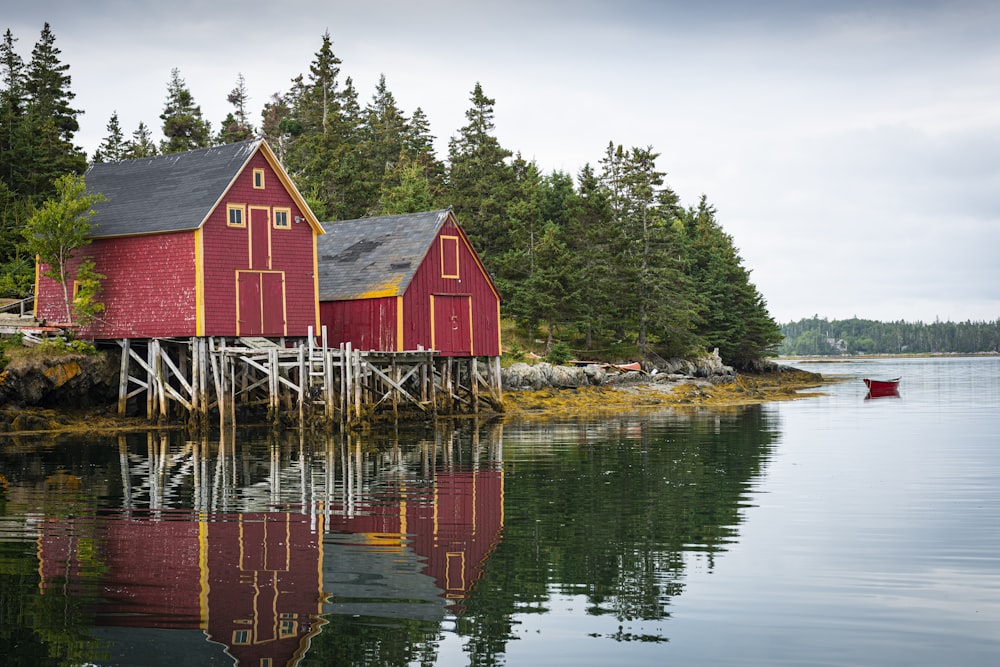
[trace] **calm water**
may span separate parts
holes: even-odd
[[[4,665],[491,665],[997,665],[1000,657],[1000,358],[879,360],[797,365],[848,380],[825,388],[822,396],[731,411],[485,424],[367,436],[239,432],[192,442],[175,433],[86,440],[0,439],[0,648]],[[903,376],[899,397],[868,399],[860,377]]]

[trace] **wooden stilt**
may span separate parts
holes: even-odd
[[[117,410],[120,417],[124,417],[126,413],[129,378],[130,344],[130,339],[125,339],[119,340],[119,344],[122,348],[121,355],[118,402]]]

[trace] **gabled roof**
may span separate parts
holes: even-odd
[[[258,151],[262,152],[313,227],[323,234],[318,221],[278,163],[273,153],[263,140],[257,139],[209,148],[113,163],[93,164],[84,175],[88,191],[104,195],[108,200],[93,207],[96,213],[90,220],[92,227],[90,236],[94,238],[137,235],[192,230],[199,228],[213,211],[236,177]]]
[[[439,231],[452,214],[450,208],[436,211],[323,223],[326,234],[317,239],[319,282],[319,297],[321,301],[334,301],[402,295],[411,281]]]

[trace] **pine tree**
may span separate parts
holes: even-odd
[[[437,208],[432,187],[421,164],[413,160],[404,153],[399,156],[393,171],[393,175],[385,180],[394,184],[383,189],[374,215],[394,215],[432,210]]]
[[[163,122],[162,130],[166,139],[161,142],[160,149],[163,154],[177,153],[200,148],[205,148],[211,146],[211,124],[203,119],[200,106],[194,103],[194,99],[178,69],[174,68],[171,72],[171,78],[168,83],[167,98],[160,118]]]
[[[26,118],[25,64],[15,49],[16,39],[8,28],[0,45],[0,64],[3,87],[0,91],[0,182],[4,182],[11,192],[15,194],[23,190],[29,148]]]
[[[691,284],[684,271],[683,240],[679,233],[681,226],[677,219],[678,197],[671,189],[663,187],[665,173],[656,168],[657,155],[651,147],[626,150],[611,143],[606,152],[602,179],[613,216],[615,231],[609,238],[609,249],[615,259],[622,293],[619,299],[621,326],[635,329],[639,352],[645,356],[654,343],[665,354],[683,354],[698,343],[693,331],[694,308]]]
[[[21,193],[37,203],[55,192],[55,181],[59,176],[70,173],[81,174],[86,167],[87,161],[83,150],[73,144],[73,139],[79,128],[77,117],[81,112],[69,106],[75,95],[70,89],[71,79],[68,66],[59,60],[60,51],[55,45],[55,36],[46,22],[33,49],[24,84],[27,101],[27,128],[31,139],[27,176]]]
[[[283,100],[291,112],[277,123],[277,130],[283,134],[283,150],[286,168],[313,209],[321,219],[346,219],[360,217],[373,203],[363,197],[365,189],[358,176],[360,168],[356,147],[360,112],[356,91],[350,78],[345,81],[342,89],[338,79],[341,61],[333,54],[331,36],[327,32],[323,35],[321,47],[310,66],[308,79],[298,75]],[[270,125],[265,132],[274,131]]]
[[[404,151],[407,125],[407,119],[397,105],[394,97],[387,87],[385,77],[381,75],[372,99],[363,112],[360,130],[360,142],[358,148],[361,161],[361,172],[357,175],[367,193],[365,198],[373,202],[369,213],[374,213],[380,206],[378,193],[398,185],[401,174],[396,168],[401,156],[405,155]]]
[[[147,125],[141,121],[129,140],[125,142],[123,153],[123,159],[135,159],[154,156],[158,154],[156,145],[152,138],[151,132]]]
[[[249,122],[247,108],[249,98],[244,76],[240,73],[237,79],[236,87],[228,94],[227,100],[234,108],[223,121],[217,140],[219,144],[225,144],[234,143],[251,139],[255,136],[255,130]]]
[[[768,312],[763,298],[752,283],[730,236],[724,232],[716,219],[716,211],[708,202],[704,195],[697,206],[690,208],[682,214],[689,264],[689,274],[699,287],[699,320],[698,331],[708,348],[717,348],[725,362],[740,368],[752,368],[781,342],[782,336],[780,329]]]
[[[93,156],[93,163],[115,162],[119,162],[125,158],[127,147],[120,125],[117,111],[114,111],[111,116],[106,127],[107,135]]]
[[[471,95],[472,106],[466,112],[467,123],[449,142],[447,177],[448,190],[457,216],[489,269],[494,266],[495,258],[506,248],[507,211],[508,197],[514,183],[514,172],[508,161],[513,153],[501,146],[494,134],[494,100],[486,96],[481,85],[477,81]]]

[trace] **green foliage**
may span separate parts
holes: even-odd
[[[551,347],[546,357],[546,361],[554,365],[563,365],[570,359],[573,357],[572,351],[566,343],[562,342],[556,342]]]
[[[772,352],[781,337],[730,238],[723,231],[706,199],[685,210],[657,164],[660,156],[651,146],[627,148],[609,141],[596,170],[588,164],[575,175],[542,172],[536,164],[501,145],[495,134],[495,103],[476,82],[463,125],[448,141],[446,163],[437,158],[429,121],[421,109],[404,112],[381,75],[368,104],[361,108],[352,79],[344,76],[327,31],[306,72],[293,78],[287,91],[275,93],[262,107],[260,131],[320,221],[430,210],[450,205],[502,294],[502,312],[553,345],[556,335],[591,356],[619,360],[646,355],[679,356],[717,347],[726,362],[740,367]],[[61,63],[47,24],[27,66],[14,49],[16,41],[8,29],[0,49],[0,291],[11,296],[27,295],[33,282],[31,251],[16,241],[36,209],[55,194],[57,177],[82,172],[85,162],[70,140],[77,127],[67,66]],[[163,110],[163,152],[175,152],[246,139],[255,135],[248,108],[249,98],[242,73],[225,99],[233,106],[214,136],[177,69],[173,69]],[[126,139],[114,113],[94,161],[112,161],[157,155],[158,147],[144,122]],[[91,265],[76,277],[77,306],[71,316],[83,322],[99,314],[99,278]],[[879,349],[878,337],[848,339],[853,350]],[[49,272],[65,260],[53,256]]]
[[[783,325],[781,329],[784,339],[778,349],[778,354],[794,356],[825,356],[847,354],[914,354],[947,353],[969,354],[985,352],[1000,352],[1000,320],[989,322],[936,322],[928,324],[921,322],[884,322],[855,318],[844,320],[829,320],[816,316]]]
[[[90,228],[89,218],[95,213],[92,206],[105,199],[101,194],[88,194],[83,177],[67,174],[56,180],[57,196],[44,202],[41,207],[28,221],[23,231],[27,248],[45,268],[41,274],[58,282],[63,290],[67,322],[73,322],[73,307],[69,286],[71,263],[79,249],[90,243],[88,236]],[[93,283],[99,279],[91,264],[82,277],[89,282],[85,293],[92,298],[96,291]],[[84,314],[95,314],[94,306],[80,302]]]
[[[73,298],[73,321],[80,326],[84,327],[91,323],[96,316],[105,309],[104,304],[98,301],[97,297],[101,287],[101,282],[106,276],[96,272],[94,262],[89,258],[80,262],[76,270],[75,284],[76,288]]]
[[[178,69],[174,68],[171,72],[171,78],[168,83],[167,98],[160,118],[163,122],[162,131],[166,138],[161,144],[161,153],[168,154],[211,146],[211,130],[209,122],[203,119],[200,106],[196,104],[192,95]]]
[[[689,275],[698,286],[696,330],[707,348],[718,348],[723,359],[737,367],[746,367],[767,354],[772,354],[781,340],[780,329],[767,311],[763,298],[752,284],[731,237],[723,231],[715,218],[715,210],[703,195],[698,205],[683,212],[681,216],[689,265]]]

